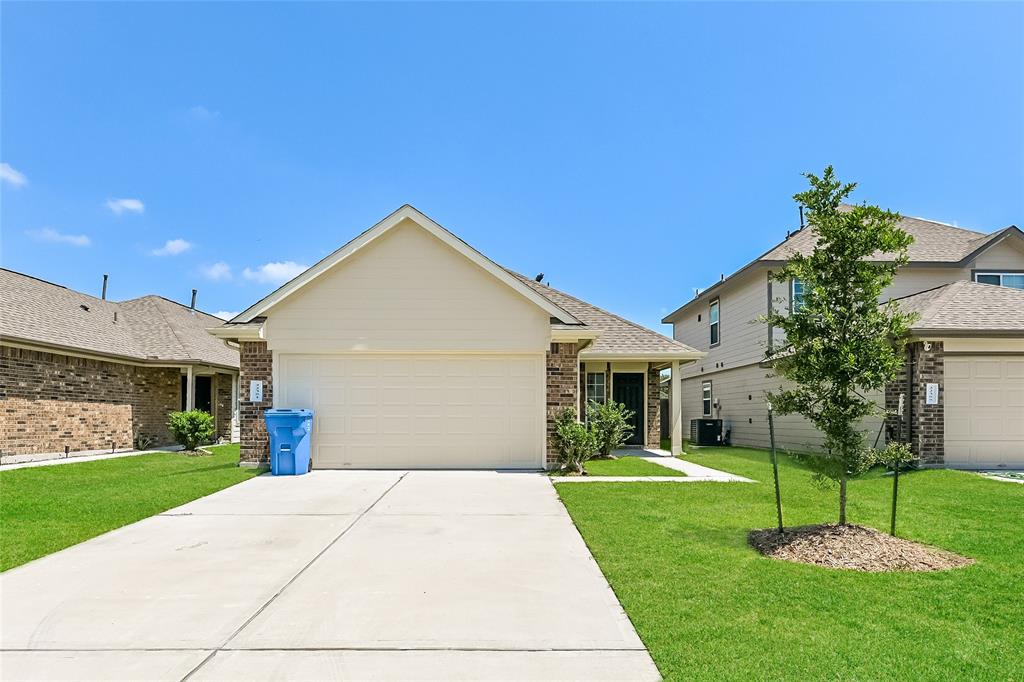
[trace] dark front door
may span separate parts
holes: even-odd
[[[634,431],[626,442],[627,445],[643,445],[644,441],[643,433],[644,405],[644,373],[614,373],[613,378],[613,386],[612,397],[615,402],[624,404],[626,408],[634,413],[631,421]]]
[[[212,376],[194,376],[195,386],[195,394],[194,398],[195,404],[195,409],[204,411],[212,415]]]

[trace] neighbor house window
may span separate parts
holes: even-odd
[[[981,283],[1019,289],[1024,289],[1024,273],[975,272],[974,278],[976,282]]]
[[[717,345],[720,341],[720,323],[719,318],[720,312],[720,301],[716,299],[710,302],[709,310],[710,345]]]
[[[602,404],[605,402],[606,394],[605,382],[606,378],[605,373],[588,373],[586,375],[586,397],[588,405],[592,401]]]
[[[702,412],[703,416],[711,416],[712,412],[713,399],[712,394],[712,381],[704,381],[702,384]]]
[[[798,279],[793,279],[791,282],[791,312],[797,311],[803,307],[805,294],[804,289],[804,283]]]

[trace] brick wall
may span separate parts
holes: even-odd
[[[269,464],[269,442],[264,420],[264,411],[272,407],[273,403],[272,367],[273,363],[272,354],[265,341],[242,341],[240,345],[240,403],[239,418],[241,447],[240,452],[240,462],[248,464]],[[250,381],[259,380],[263,381],[263,401],[259,403],[251,402],[249,398]]]
[[[173,442],[166,425],[167,413],[177,409],[180,398],[180,371],[176,368],[141,367],[3,346],[0,351],[0,451],[4,454],[36,454],[53,452],[93,450],[132,447],[138,437],[151,438],[154,445],[165,445]]]
[[[910,442],[912,450],[923,465],[940,465],[944,463],[944,406],[945,398],[944,375],[944,351],[942,342],[930,342],[930,350],[925,351],[923,341],[908,345],[914,357],[912,378],[909,396],[907,382],[908,367],[906,363],[896,380],[885,388],[886,410],[896,411],[899,396],[902,392],[905,396],[904,410],[910,412],[909,431],[905,420],[902,432],[903,439]],[[899,417],[889,416],[886,423],[887,434],[890,440],[898,440],[901,434]],[[937,383],[939,387],[939,400],[937,405],[926,405],[926,383]]]
[[[554,430],[554,419],[565,407],[579,407],[579,372],[578,345],[574,343],[552,343],[547,353],[546,360],[547,462],[549,467],[557,463],[558,455],[552,444],[552,437]]]
[[[232,403],[232,375],[220,373],[215,376],[214,396],[216,427],[217,437],[229,441],[231,437]]]
[[[661,410],[660,387],[660,371],[649,364],[647,375],[647,397],[646,448],[660,448],[661,436]]]

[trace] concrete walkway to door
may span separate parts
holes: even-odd
[[[318,471],[302,477],[278,478],[263,476],[0,574],[0,675],[3,679],[282,680],[290,679],[401,680],[469,679],[478,680],[658,680],[655,666],[545,476],[531,473]]]

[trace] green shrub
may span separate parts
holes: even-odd
[[[211,442],[215,434],[215,426],[213,416],[203,410],[190,410],[192,411],[173,412],[169,414],[168,426],[177,443],[183,446],[187,451],[195,450],[198,445]]]
[[[563,470],[573,473],[584,474],[584,464],[593,457],[597,447],[597,443],[593,433],[587,426],[579,422],[575,408],[566,408],[556,417],[554,439],[559,455],[559,461]]]
[[[593,433],[596,440],[597,451],[601,457],[611,457],[614,450],[624,445],[635,429],[629,421],[636,415],[634,411],[626,409],[625,405],[614,401],[599,403],[595,401],[590,401],[587,407],[587,422]]]

